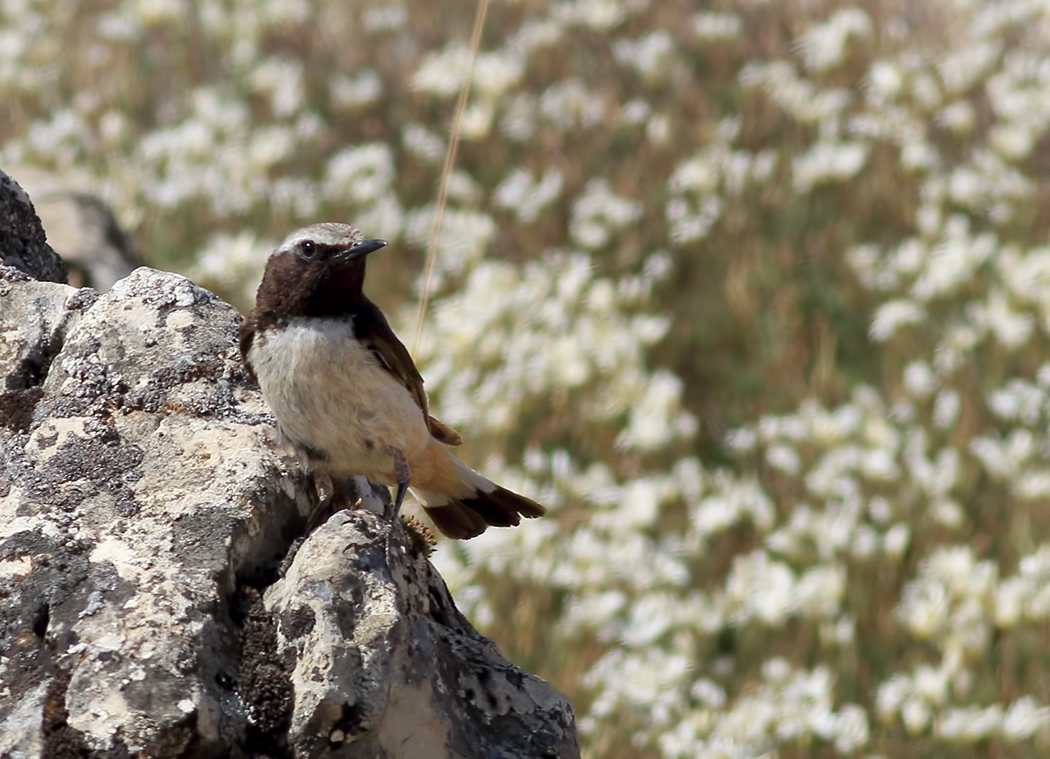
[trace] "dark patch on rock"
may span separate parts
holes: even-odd
[[[250,751],[261,751],[276,759],[292,759],[287,740],[287,731],[290,724],[294,695],[289,668],[278,651],[277,620],[264,606],[261,595],[254,588],[244,588],[245,600],[250,604],[243,631],[241,660],[238,681],[238,693],[252,720],[247,732],[245,748]]]
[[[207,398],[205,407],[212,413],[217,413],[227,417],[236,414],[237,403],[232,388],[228,386],[217,386]]]
[[[14,587],[27,598],[65,600],[88,576],[88,558],[92,545],[84,541],[68,540],[59,541],[36,532],[22,531],[0,541],[0,561],[13,561],[25,557],[31,561],[32,572],[19,580],[10,579],[3,583],[0,588]],[[33,587],[35,582],[40,587]]]
[[[42,602],[33,615],[32,624],[32,629],[37,638],[42,641],[46,636],[50,619],[50,608],[46,602]]]
[[[33,412],[42,396],[42,389],[37,386],[25,389],[0,392],[0,425],[6,426],[16,430],[24,430],[29,429],[33,418]]]
[[[130,516],[141,508],[128,484],[140,479],[143,473],[138,468],[143,460],[143,449],[136,444],[121,444],[115,432],[110,428],[100,424],[98,433],[93,439],[70,433],[55,453],[44,464],[39,478],[28,491],[31,498],[56,505],[66,510],[74,509],[86,498],[100,492],[108,493],[114,500],[117,512],[120,516]]]
[[[9,318],[14,321],[23,320],[31,322],[23,339],[13,362],[5,367],[0,386],[0,425],[19,430],[28,429],[31,425],[37,405],[43,396],[42,388],[55,358],[63,347],[68,319],[68,312],[57,316],[51,312],[56,294],[53,290],[33,298],[22,297],[16,300],[12,307],[13,311]]]
[[[29,355],[24,357],[15,365],[14,370],[4,378],[5,389],[9,391],[20,390],[37,387],[42,384],[50,361],[43,355],[43,351],[36,349]]]
[[[218,508],[203,509],[191,518],[181,518],[171,524],[170,529],[175,551],[188,562],[195,566],[222,566],[227,560],[229,548],[226,544],[227,537],[233,532],[236,525],[228,512]]]
[[[367,728],[367,721],[368,715],[367,710],[363,705],[356,703],[343,703],[340,716],[329,735],[337,731],[342,732],[349,736],[354,736],[360,733]]]
[[[70,393],[59,396],[54,396],[38,406],[36,417],[48,416],[58,418],[65,418],[91,415],[95,413],[108,413],[107,409],[121,405],[123,397],[128,388],[119,375],[114,372],[111,366],[97,356],[103,344],[98,337],[91,336],[63,348],[63,367],[68,376],[77,382]]]
[[[4,263],[0,265],[0,280],[5,283],[24,282],[34,281],[34,278],[25,272],[13,266]],[[0,297],[7,294],[7,288],[0,288]]]
[[[154,370],[150,376],[150,381],[156,384],[160,389],[169,389],[178,385],[203,379],[216,381],[223,376],[223,363],[217,358],[213,356],[204,356],[195,359],[181,358],[174,364]]]
[[[101,592],[111,591],[117,588],[120,581],[119,574],[115,565],[110,561],[100,561],[91,563],[90,578],[95,589]]]
[[[51,447],[57,443],[58,437],[58,433],[57,430],[47,435],[37,433],[37,442],[38,446],[41,450],[45,450]]]
[[[81,287],[66,301],[66,308],[71,311],[86,311],[92,307],[97,301],[99,297],[99,292],[93,288],[87,287]]]
[[[311,608],[306,605],[301,605],[281,615],[280,622],[280,629],[285,638],[289,640],[295,640],[312,631],[315,624],[316,616]]]
[[[200,417],[227,416],[235,412],[236,403],[231,386],[219,384],[227,373],[227,365],[215,355],[198,355],[192,358],[182,357],[172,364],[152,370],[145,385],[129,393],[123,403],[125,410],[139,410],[148,412],[185,413]],[[196,387],[184,387],[199,382],[215,384],[215,388],[206,391]],[[169,392],[181,387],[183,391],[176,394]]]
[[[14,696],[31,692],[33,688],[52,675],[55,648],[59,647],[76,616],[88,572],[89,545],[75,541],[58,541],[27,529],[0,541],[0,561],[26,566],[27,574],[9,574],[0,579],[0,648],[7,660],[3,680],[4,688]],[[0,699],[0,720],[15,703]]]
[[[450,627],[452,622],[447,615],[445,611],[448,605],[447,600],[436,586],[432,586],[428,588],[428,593],[430,601],[429,606],[430,617],[438,624],[444,627]]]
[[[364,601],[362,589],[356,586],[352,586],[343,590],[346,596],[352,600],[346,604],[339,604],[333,611],[337,628],[343,637],[352,637],[359,622],[359,615],[358,611]]]

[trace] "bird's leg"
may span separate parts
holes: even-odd
[[[312,475],[319,497],[323,489],[325,496],[319,499],[312,509],[301,535],[292,542],[278,568],[279,577],[286,576],[299,549],[307,537],[324,521],[336,512],[345,508],[353,508],[361,503],[361,499],[356,497],[356,503],[352,502],[356,495],[357,491],[352,478],[340,479],[331,478],[326,475],[316,473]]]
[[[326,475],[319,475],[323,477],[322,486],[328,492],[325,498],[321,499],[313,510],[307,523],[304,534],[308,535],[322,522],[335,513],[344,509],[356,508],[361,502],[357,487],[352,478],[331,478]]]
[[[393,449],[394,467],[395,480],[397,485],[395,497],[393,505],[393,513],[391,517],[396,518],[399,513],[410,482],[410,474],[408,464],[403,453],[400,449]]]

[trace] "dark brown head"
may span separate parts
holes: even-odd
[[[334,316],[357,313],[360,309],[375,309],[363,294],[366,255],[387,245],[383,240],[366,240],[353,226],[337,223],[319,223],[301,229],[289,235],[270,256],[257,294],[255,307],[240,327],[240,347],[246,363],[256,332],[281,325],[298,316]]]
[[[354,312],[355,306],[362,298],[367,254],[384,247],[387,243],[382,240],[364,239],[362,233],[350,225],[326,222],[305,227],[290,234],[269,258],[257,295],[254,314],[267,313],[281,320],[296,316],[328,316]]]

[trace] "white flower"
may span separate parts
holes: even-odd
[[[620,24],[626,17],[632,8],[639,9],[644,8],[646,3],[637,3],[631,4],[617,0],[561,0],[551,8],[551,15],[556,19],[569,23],[582,25],[600,32],[607,32]]]
[[[960,135],[966,135],[972,131],[976,122],[976,113],[972,103],[968,100],[960,100],[944,106],[936,116],[935,121],[940,125]]]
[[[899,66],[892,61],[880,60],[872,64],[868,77],[868,92],[885,102],[896,100],[902,91],[904,75]]]
[[[929,724],[931,719],[931,711],[928,705],[924,701],[912,698],[906,700],[901,708],[901,716],[906,729],[909,733],[914,735],[924,732]]]
[[[946,56],[940,67],[939,72],[945,88],[948,92],[961,93],[970,89],[996,62],[1001,53],[998,43],[990,41],[986,42],[971,41],[971,43]]]
[[[968,222],[960,217],[953,217],[949,223],[944,238],[934,251],[926,266],[912,288],[912,295],[922,302],[949,296],[974,278],[979,267],[994,254],[996,246],[994,237],[988,233],[974,237],[970,235]]]
[[[369,104],[379,99],[383,91],[382,83],[377,73],[372,69],[367,68],[358,71],[352,76],[341,74],[334,74],[329,83],[329,91],[334,104],[344,108],[355,108]]]
[[[579,127],[587,128],[596,126],[604,119],[605,106],[600,96],[581,79],[572,78],[559,81],[545,90],[540,97],[539,112],[548,122],[561,129],[567,130]]]
[[[821,142],[815,144],[809,151],[794,158],[792,165],[795,191],[805,193],[822,184],[843,181],[852,177],[866,164],[868,153],[868,146],[858,142],[844,143]]]
[[[1031,583],[1024,577],[1012,577],[1005,580],[1000,583],[994,596],[994,615],[996,626],[1005,629],[1009,629],[1015,626],[1020,622],[1031,591]]]
[[[1032,696],[1023,696],[1010,704],[1001,722],[1001,731],[1004,738],[1011,742],[1019,742],[1031,739],[1038,730],[1045,729],[1050,719],[1050,709],[1039,704]]]
[[[902,674],[895,674],[879,686],[876,695],[876,707],[881,718],[885,721],[891,721],[900,710],[912,691],[912,686],[910,678]]]
[[[963,743],[974,743],[992,736],[998,731],[1002,723],[1002,707],[997,704],[984,709],[978,707],[958,708],[949,708],[942,711],[935,731],[943,737]]]
[[[834,717],[834,723],[831,731],[837,751],[845,753],[851,753],[866,746],[870,740],[870,732],[866,711],[861,707],[854,704],[844,704],[840,710]]]
[[[951,388],[944,388],[937,393],[934,401],[933,420],[935,426],[941,429],[948,429],[956,423],[961,406],[961,399],[958,392]]]
[[[727,698],[724,688],[720,686],[712,680],[705,678],[700,678],[693,685],[690,691],[691,696],[707,706],[718,709],[722,708],[726,703]]]
[[[768,463],[774,468],[789,474],[797,474],[800,467],[800,460],[796,451],[791,447],[784,445],[776,445],[766,451],[766,458]]]
[[[418,123],[412,123],[405,126],[402,132],[402,138],[405,149],[415,156],[429,163],[436,164],[440,163],[443,159],[446,149],[445,139],[439,134]]]
[[[254,67],[251,78],[251,84],[256,91],[270,96],[272,110],[276,117],[291,117],[304,108],[306,94],[304,80],[305,75],[302,64],[297,61],[285,58],[269,58]]]
[[[643,35],[635,40],[619,39],[613,43],[613,55],[620,63],[632,66],[642,77],[654,82],[670,73],[670,66],[673,61],[676,47],[673,38],[664,30],[660,29]]]
[[[709,42],[733,40],[740,35],[742,28],[741,18],[737,15],[732,13],[706,12],[700,12],[693,16],[693,28],[696,34],[701,40]]]
[[[538,181],[534,181],[532,176],[527,170],[518,168],[506,177],[495,191],[493,200],[497,206],[515,212],[520,222],[529,223],[537,220],[542,212],[561,195],[563,183],[562,173],[556,169],[548,169]]]
[[[900,328],[920,323],[926,318],[925,310],[918,303],[908,300],[895,300],[883,304],[877,310],[870,329],[870,335],[875,342],[884,342],[894,335]]]
[[[493,52],[480,53],[475,63],[473,77],[473,82],[475,90],[479,95],[491,101],[496,101],[521,81],[525,68],[524,60],[516,53],[503,50]]]
[[[735,608],[732,617],[739,625],[755,617],[764,624],[771,625],[782,623],[793,612],[795,579],[793,572],[786,564],[770,560],[765,551],[758,551],[736,559],[725,583],[725,593],[731,608]]]
[[[886,532],[883,538],[883,549],[888,556],[898,561],[903,556],[910,542],[911,536],[909,527],[904,524],[895,524]]]
[[[1026,500],[1043,500],[1050,495],[1050,470],[1045,469],[1034,471],[1025,471],[1012,483],[1011,490],[1018,498]]]
[[[641,203],[614,194],[605,180],[591,180],[574,203],[570,223],[570,233],[577,244],[586,249],[598,248],[607,244],[615,231],[621,230],[639,218],[642,212]]]
[[[936,386],[936,376],[925,362],[915,361],[906,366],[904,372],[904,384],[910,395],[918,399],[924,399],[932,393]]]
[[[458,94],[470,70],[471,54],[470,49],[461,43],[452,43],[440,51],[430,53],[425,56],[411,79],[411,84],[414,89],[441,97],[447,97]]]
[[[936,523],[948,529],[955,530],[962,528],[966,519],[964,511],[958,502],[952,499],[938,499],[931,505],[931,515]]]
[[[804,62],[809,69],[816,71],[828,70],[839,63],[852,37],[866,37],[872,33],[872,21],[862,9],[853,7],[838,11],[824,23],[814,26],[800,38],[799,43]]]
[[[344,202],[350,201],[362,204],[368,204],[380,196],[390,187],[394,177],[394,166],[393,157],[389,147],[382,143],[374,142],[346,148],[334,154],[327,163],[323,191],[327,198]]]

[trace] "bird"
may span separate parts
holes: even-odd
[[[410,488],[435,526],[447,537],[466,540],[482,533],[490,526],[517,526],[521,519],[543,516],[544,506],[498,485],[460,461],[450,449],[463,443],[460,434],[430,414],[422,377],[403,343],[398,339],[381,310],[363,292],[368,255],[388,245],[383,239],[368,239],[352,225],[322,221],[293,232],[269,255],[253,309],[240,325],[239,346],[249,376],[256,381],[277,422],[280,437],[288,443],[309,470],[329,476],[336,486],[354,476],[396,489],[392,512],[397,515]]]

